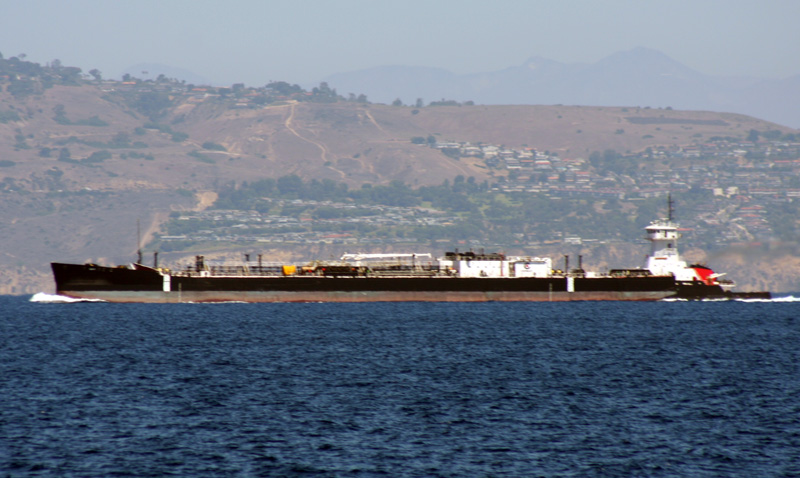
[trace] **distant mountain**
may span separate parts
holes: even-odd
[[[769,120],[781,124],[800,129],[800,74],[781,80],[764,80],[749,86],[738,91],[737,104],[739,110],[749,115]]]
[[[399,97],[405,104],[413,104],[421,97],[425,103],[442,99],[475,102],[479,104],[517,104],[667,107],[688,110],[705,110],[746,114],[794,128],[800,128],[800,76],[779,80],[733,77],[716,77],[703,74],[684,65],[659,51],[640,47],[627,51],[617,52],[593,64],[566,63],[535,57],[520,65],[493,72],[459,75],[437,68],[394,66],[386,66],[331,75],[324,80],[340,92],[364,93],[373,102],[390,103]]]
[[[119,75],[120,79],[123,75],[128,74],[133,77],[145,80],[154,80],[161,74],[168,78],[186,81],[186,83],[202,85],[210,85],[215,83],[204,77],[184,69],[156,63],[140,63],[127,68]]]
[[[366,93],[372,102],[390,103],[399,97],[405,104],[414,104],[417,98],[423,98],[428,101],[437,100],[447,95],[435,96],[443,91],[450,91],[459,85],[460,77],[444,69],[425,67],[401,66],[382,66],[349,73],[345,73],[331,76],[328,81],[331,86],[335,86],[341,95]]]

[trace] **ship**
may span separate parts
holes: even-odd
[[[253,261],[248,253],[238,265],[215,264],[198,255],[191,264],[178,270],[159,267],[156,253],[152,267],[142,264],[142,255],[139,251],[137,263],[113,267],[90,264],[51,263],[57,294],[71,298],[117,302],[166,303],[197,302],[364,302],[413,301],[442,302],[531,301],[618,301],[770,299],[770,292],[735,292],[735,283],[702,264],[687,264],[678,253],[679,227],[672,217],[672,202],[670,198],[668,217],[654,221],[645,228],[651,249],[642,267],[614,269],[598,272],[584,270],[580,254],[575,268],[570,268],[570,256],[564,256],[563,268],[556,269],[551,257],[509,256],[505,254],[455,250],[435,259],[430,253],[363,253],[345,254],[337,260],[319,260],[298,264],[266,262],[261,254]]]

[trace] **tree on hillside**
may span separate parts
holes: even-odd
[[[277,187],[281,194],[289,196],[294,196],[298,195],[302,192],[304,185],[303,181],[299,176],[295,175],[291,175],[278,178],[277,183]]]
[[[63,67],[58,70],[58,74],[61,80],[62,84],[77,86],[81,84],[81,74],[82,70],[77,67]]]
[[[338,101],[338,95],[335,89],[330,88],[327,82],[321,82],[319,86],[312,89],[312,96],[311,101],[321,103],[329,103]]]
[[[100,82],[102,80],[102,76],[100,70],[96,69],[93,69],[89,71],[89,74],[98,82]]]
[[[289,96],[293,94],[302,92],[303,90],[300,86],[296,84],[292,85],[286,82],[282,81],[272,82],[266,85],[266,88],[270,89],[276,93],[285,96]]]
[[[116,147],[130,147],[130,136],[125,132],[119,132],[115,134],[110,143],[111,144]]]
[[[138,111],[144,114],[153,121],[164,115],[165,111],[172,103],[167,92],[145,92],[138,95],[134,101],[132,106]]]
[[[57,123],[62,124],[71,124],[71,122],[66,115],[65,108],[63,104],[56,104],[53,109],[55,115],[53,118]]]
[[[71,154],[68,148],[65,147],[60,150],[58,160],[61,161],[70,161],[71,159]]]

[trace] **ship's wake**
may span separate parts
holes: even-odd
[[[50,294],[41,292],[35,294],[31,297],[30,302],[45,303],[65,303],[88,302],[105,302],[104,300],[98,299],[85,299],[73,298],[54,294]]]
[[[740,299],[735,299],[736,301],[743,302],[777,302],[775,303],[784,302],[800,302],[800,298],[793,295],[786,295],[788,296],[773,297],[770,299],[760,299],[756,298],[748,299],[744,298]]]
[[[700,299],[696,301],[703,302],[727,302],[731,301],[735,302],[758,303],[771,303],[794,302],[800,302],[800,298],[793,295],[789,295],[787,296],[773,297],[769,299],[759,298],[735,298],[731,299],[727,298]],[[682,298],[666,298],[660,300],[663,302],[690,302],[695,300],[693,300]]]

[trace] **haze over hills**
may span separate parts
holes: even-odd
[[[325,80],[340,92],[365,93],[371,101],[390,103],[399,97],[405,104],[414,104],[419,97],[426,102],[441,100],[473,101],[477,104],[631,106],[670,107],[683,110],[699,110],[742,113],[794,128],[800,128],[800,75],[782,79],[762,79],[757,71],[749,78],[736,78],[708,76],[690,68],[656,50],[636,47],[632,50],[615,53],[593,64],[566,63],[535,57],[520,65],[485,73],[458,75],[442,69],[410,66],[384,66],[330,75]]]

